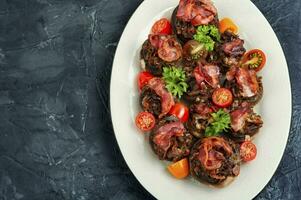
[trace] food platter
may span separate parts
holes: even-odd
[[[110,97],[112,120],[117,141],[123,155],[129,167],[136,177],[145,188],[158,199],[198,199],[202,198],[219,199],[250,199],[260,192],[270,179],[275,171],[281,159],[287,141],[291,116],[291,94],[288,71],[284,55],[278,40],[270,25],[257,8],[250,1],[246,0],[238,2],[234,0],[227,1],[219,0],[214,1],[219,13],[219,17],[230,17],[236,22],[240,29],[239,35],[245,40],[246,49],[259,48],[266,52],[268,59],[264,70],[260,72],[263,77],[264,96],[261,102],[256,108],[257,112],[261,115],[265,123],[259,134],[255,139],[258,150],[258,156],[252,164],[241,166],[241,173],[232,184],[222,189],[209,187],[196,182],[189,178],[184,180],[176,180],[166,172],[166,165],[157,159],[148,144],[147,135],[143,135],[135,126],[135,117],[139,110],[139,95],[136,77],[139,70],[139,51],[154,22],[163,16],[169,18],[177,4],[177,0],[162,1],[158,0],[145,0],[135,12],[128,23],[121,37],[114,59],[111,81]]]

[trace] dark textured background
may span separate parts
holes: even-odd
[[[154,199],[151,195],[138,183],[126,165],[117,146],[111,124],[108,106],[109,85],[112,61],[117,43],[129,17],[142,1],[137,0],[0,0],[0,148],[0,200],[33,200],[37,199],[50,200],[72,199],[81,200],[112,199],[120,200],[127,199]],[[256,199],[301,199],[301,138],[300,134],[301,124],[301,26],[301,0],[253,0],[272,25],[284,49],[289,67],[293,92],[293,118],[288,145],[281,163],[275,175]],[[99,97],[97,93],[95,79],[98,74]]]

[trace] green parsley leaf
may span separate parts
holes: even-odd
[[[194,41],[195,40],[203,44],[204,44],[205,49],[208,51],[212,51],[214,50],[214,46],[216,41],[220,42],[220,35],[219,31],[217,27],[213,25],[200,25],[202,26],[198,26],[196,33],[193,37],[194,37]]]
[[[185,70],[184,72],[181,68],[175,67],[163,67],[163,80],[165,81],[167,90],[172,93],[173,96],[178,96],[180,99],[184,92],[186,92],[188,88],[188,84],[185,82],[186,80]]]
[[[215,136],[219,135],[221,132],[226,131],[230,128],[231,118],[230,119],[230,114],[221,109],[216,112],[211,114],[212,118],[212,122],[207,127],[205,131],[205,135],[206,137]]]

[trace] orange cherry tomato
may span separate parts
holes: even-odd
[[[236,34],[237,34],[238,30],[238,28],[230,18],[225,18],[221,20],[219,24],[220,32],[223,33],[227,30],[232,32]]]
[[[255,145],[256,144],[254,144],[250,141],[246,141],[242,143],[240,147],[240,154],[241,158],[244,162],[248,162],[249,161],[254,160],[257,154],[257,149]]]
[[[143,132],[150,131],[155,125],[155,118],[152,113],[146,112],[140,112],[136,117],[136,121],[135,119],[136,125],[140,130],[145,131]]]
[[[181,103],[176,103],[171,109],[169,112],[169,114],[174,116],[176,117],[183,123],[187,121],[189,117],[189,111],[188,107]]]
[[[151,73],[143,71],[144,72],[140,72],[138,75],[138,87],[140,91],[148,82],[148,81],[154,77]]]
[[[153,34],[166,34],[168,35],[172,33],[172,29],[171,24],[169,20],[165,18],[163,18],[159,20],[154,23],[154,25],[153,25],[151,30]]]
[[[182,179],[188,176],[189,174],[189,165],[188,160],[189,159],[185,158],[181,160],[172,164],[167,167],[168,171],[176,178],[178,179]]]
[[[213,92],[212,99],[213,103],[217,106],[223,108],[227,107],[231,105],[233,101],[233,97],[232,93],[229,89],[225,88],[218,88]]]
[[[258,49],[254,49],[249,51],[243,56],[242,61],[242,66],[246,66],[250,68],[250,69],[254,69],[257,72],[261,70],[264,66],[266,62],[266,57],[263,51]]]

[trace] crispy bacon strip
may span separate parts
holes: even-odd
[[[206,65],[199,65],[194,71],[194,75],[197,83],[199,84],[203,82],[204,81],[212,87],[215,88],[219,87],[219,81],[220,71],[218,66],[216,65],[208,64]]]
[[[247,107],[244,107],[233,111],[230,113],[231,121],[231,125],[232,129],[236,132],[240,130],[244,127],[245,123],[246,120],[251,110]]]
[[[161,47],[159,47],[158,52],[158,56],[163,60],[167,62],[172,62],[177,60],[181,58],[182,54],[182,48],[179,42],[174,38],[169,38],[164,41]]]
[[[235,66],[231,66],[230,70],[226,73],[226,78],[228,81],[232,81],[235,77],[237,71],[237,67]]]
[[[231,41],[224,44],[223,43],[222,50],[229,56],[234,56],[232,57],[241,56],[245,53],[245,48],[243,47],[244,43],[244,40],[242,40],[238,38],[236,39],[235,39]]]
[[[166,152],[170,147],[171,143],[171,138],[174,136],[183,136],[184,134],[185,129],[183,124],[181,122],[177,121],[178,122],[174,122],[166,124],[161,127],[156,131],[156,135],[153,139],[153,142]]]
[[[159,116],[159,118],[161,118],[169,112],[171,108],[175,103],[171,93],[168,92],[165,88],[164,82],[162,79],[158,78],[154,77],[156,78],[152,78],[148,83],[148,86],[155,91],[155,92],[159,97],[160,95],[161,101],[161,113]]]
[[[257,79],[256,73],[254,70],[250,70],[245,68],[238,68],[235,76],[237,83],[239,86],[241,91],[241,95],[244,97],[250,97],[254,96],[258,93],[259,87],[259,85]]]
[[[199,68],[201,67],[197,67],[195,68],[193,73],[196,80],[196,82],[199,86],[205,79],[204,78],[204,76],[201,69]]]
[[[211,0],[180,0],[180,1],[177,13],[177,18],[184,21],[189,22],[191,22],[192,25],[197,26],[202,25],[206,25],[213,21],[216,15],[217,15],[217,11],[213,4]]]
[[[209,65],[205,65],[202,67],[202,71],[204,75],[205,79],[206,82],[214,88],[220,87],[219,86],[219,81],[220,71],[218,66],[217,65],[207,64]]]
[[[208,106],[204,103],[199,103],[194,105],[193,106],[193,110],[197,113],[202,116],[207,116],[214,111]]]
[[[232,81],[235,78],[238,85],[240,89],[240,94],[244,97],[251,97],[255,96],[258,92],[259,88],[259,86],[256,73],[254,70],[250,70],[246,68],[236,67],[237,66],[232,66],[228,72],[227,71],[226,77],[228,81]]]
[[[150,34],[148,37],[149,40],[152,46],[158,49],[163,45],[164,41],[168,39],[171,36],[167,35],[153,34]]]
[[[163,60],[167,62],[172,62],[177,60],[181,58],[182,54],[182,47],[180,43],[173,37],[169,35],[151,34],[148,37],[151,44],[153,46],[158,49],[158,56]]]
[[[199,153],[198,158],[199,160],[202,164],[205,169],[210,170],[215,170],[221,167],[222,166],[222,162],[225,160],[225,156],[231,156],[233,153],[231,146],[222,138],[218,137],[211,137],[203,139],[202,143],[199,149]]]

